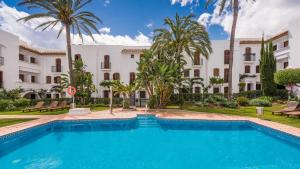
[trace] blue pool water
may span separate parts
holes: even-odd
[[[242,121],[238,122],[222,122],[202,121],[180,120],[164,120],[149,116],[141,116],[136,119],[118,120],[55,122],[41,126],[13,135],[4,138],[0,138],[0,169],[211,169],[296,169],[300,168],[300,152],[299,139],[270,129],[247,122]]]

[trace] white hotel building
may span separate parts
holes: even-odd
[[[60,73],[68,73],[68,66],[65,51],[56,51],[44,50],[33,48],[20,41],[18,37],[10,33],[0,30],[0,88],[9,89],[14,89],[20,87],[24,90],[23,96],[30,98],[38,98],[31,90],[48,89],[47,97],[56,98],[61,96],[57,93],[50,92],[51,87],[56,85],[60,79]],[[91,72],[94,76],[93,80],[98,90],[93,95],[93,97],[108,97],[108,89],[99,86],[99,83],[104,80],[119,79],[125,83],[129,83],[134,80],[137,72],[137,64],[144,48],[148,50],[149,46],[130,46],[108,45],[72,45],[72,52],[74,59],[81,57],[87,66],[87,71]],[[259,70],[260,48],[260,39],[236,39],[235,46],[233,66],[233,93],[239,92],[239,82],[247,83],[244,90],[253,90],[260,89],[260,75]],[[229,40],[211,40],[213,52],[207,60],[201,56],[195,56],[195,62],[193,63],[190,57],[186,57],[187,63],[186,68],[185,77],[202,77],[207,85],[210,78],[214,76],[218,76],[225,79],[225,85],[211,88],[209,92],[227,92],[228,88],[227,80],[228,68],[228,60]],[[266,39],[273,42],[275,52],[274,52],[277,63],[277,70],[300,67],[300,21],[289,26],[287,30]],[[135,95],[135,99],[147,97],[145,91],[137,91]],[[201,91],[200,86],[194,85],[194,93]]]

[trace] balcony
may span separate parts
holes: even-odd
[[[62,67],[52,66],[51,67],[51,72],[55,73],[59,73],[62,72]]]
[[[101,69],[104,70],[110,70],[111,68],[111,62],[108,63],[110,64],[106,64],[103,62],[101,62]]]
[[[0,65],[4,65],[4,57],[0,56]]]
[[[244,56],[244,61],[247,62],[252,62],[256,61],[256,54],[254,53],[245,53]]]

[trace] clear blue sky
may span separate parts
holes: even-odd
[[[203,12],[207,12],[211,13],[213,9],[211,6],[208,10],[204,9],[204,0],[200,0],[199,6],[191,5],[190,4],[184,7],[183,7],[178,3],[174,5],[171,4],[171,0],[94,0],[89,4],[87,5],[86,10],[90,10],[100,17],[103,23],[98,26],[99,28],[106,27],[111,28],[111,35],[127,35],[134,36],[141,32],[144,34],[149,36],[152,31],[157,28],[161,27],[163,23],[163,19],[166,17],[172,17],[178,12],[181,16],[191,14],[189,13],[193,12],[196,20]],[[209,26],[208,29],[211,39],[227,39],[228,35],[224,32],[222,27],[218,26]],[[3,0],[6,4],[12,7],[15,7],[19,10],[24,11],[28,13],[33,13],[37,11],[32,10],[28,10],[25,8],[17,5],[20,0]],[[154,25],[150,28],[145,25],[151,24],[150,23]],[[105,1],[109,1],[111,3],[105,3]]]

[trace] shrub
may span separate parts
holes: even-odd
[[[262,91],[260,90],[253,90],[249,91],[243,91],[239,93],[234,94],[234,95],[236,98],[239,97],[245,97],[250,99],[257,98],[261,96],[262,96]]]
[[[22,108],[27,107],[30,105],[31,101],[29,99],[21,98],[16,100],[13,102],[13,105],[18,108]]]
[[[237,100],[236,99],[238,105],[243,106],[247,106],[249,103],[249,99],[245,97],[238,97]]]
[[[13,101],[5,99],[1,99],[0,102],[0,111],[8,111],[16,109],[15,108],[14,103],[13,105]]]
[[[157,107],[157,100],[156,96],[151,96],[153,97],[150,97],[147,103],[148,107],[151,109],[153,109]]]
[[[249,104],[252,106],[257,106],[268,107],[272,106],[272,103],[268,100],[261,98],[256,98],[258,99],[254,99],[250,100]]]
[[[230,108],[237,108],[238,106],[239,105],[235,102],[231,101],[222,101],[224,102],[219,102],[219,105],[223,107]]]
[[[296,68],[298,69],[288,69],[277,71],[274,76],[274,79],[277,84],[284,85],[290,85],[290,84],[292,85],[300,83],[300,68]]]
[[[215,104],[218,102],[211,96],[207,97],[209,98],[204,99],[204,102],[207,103]]]

